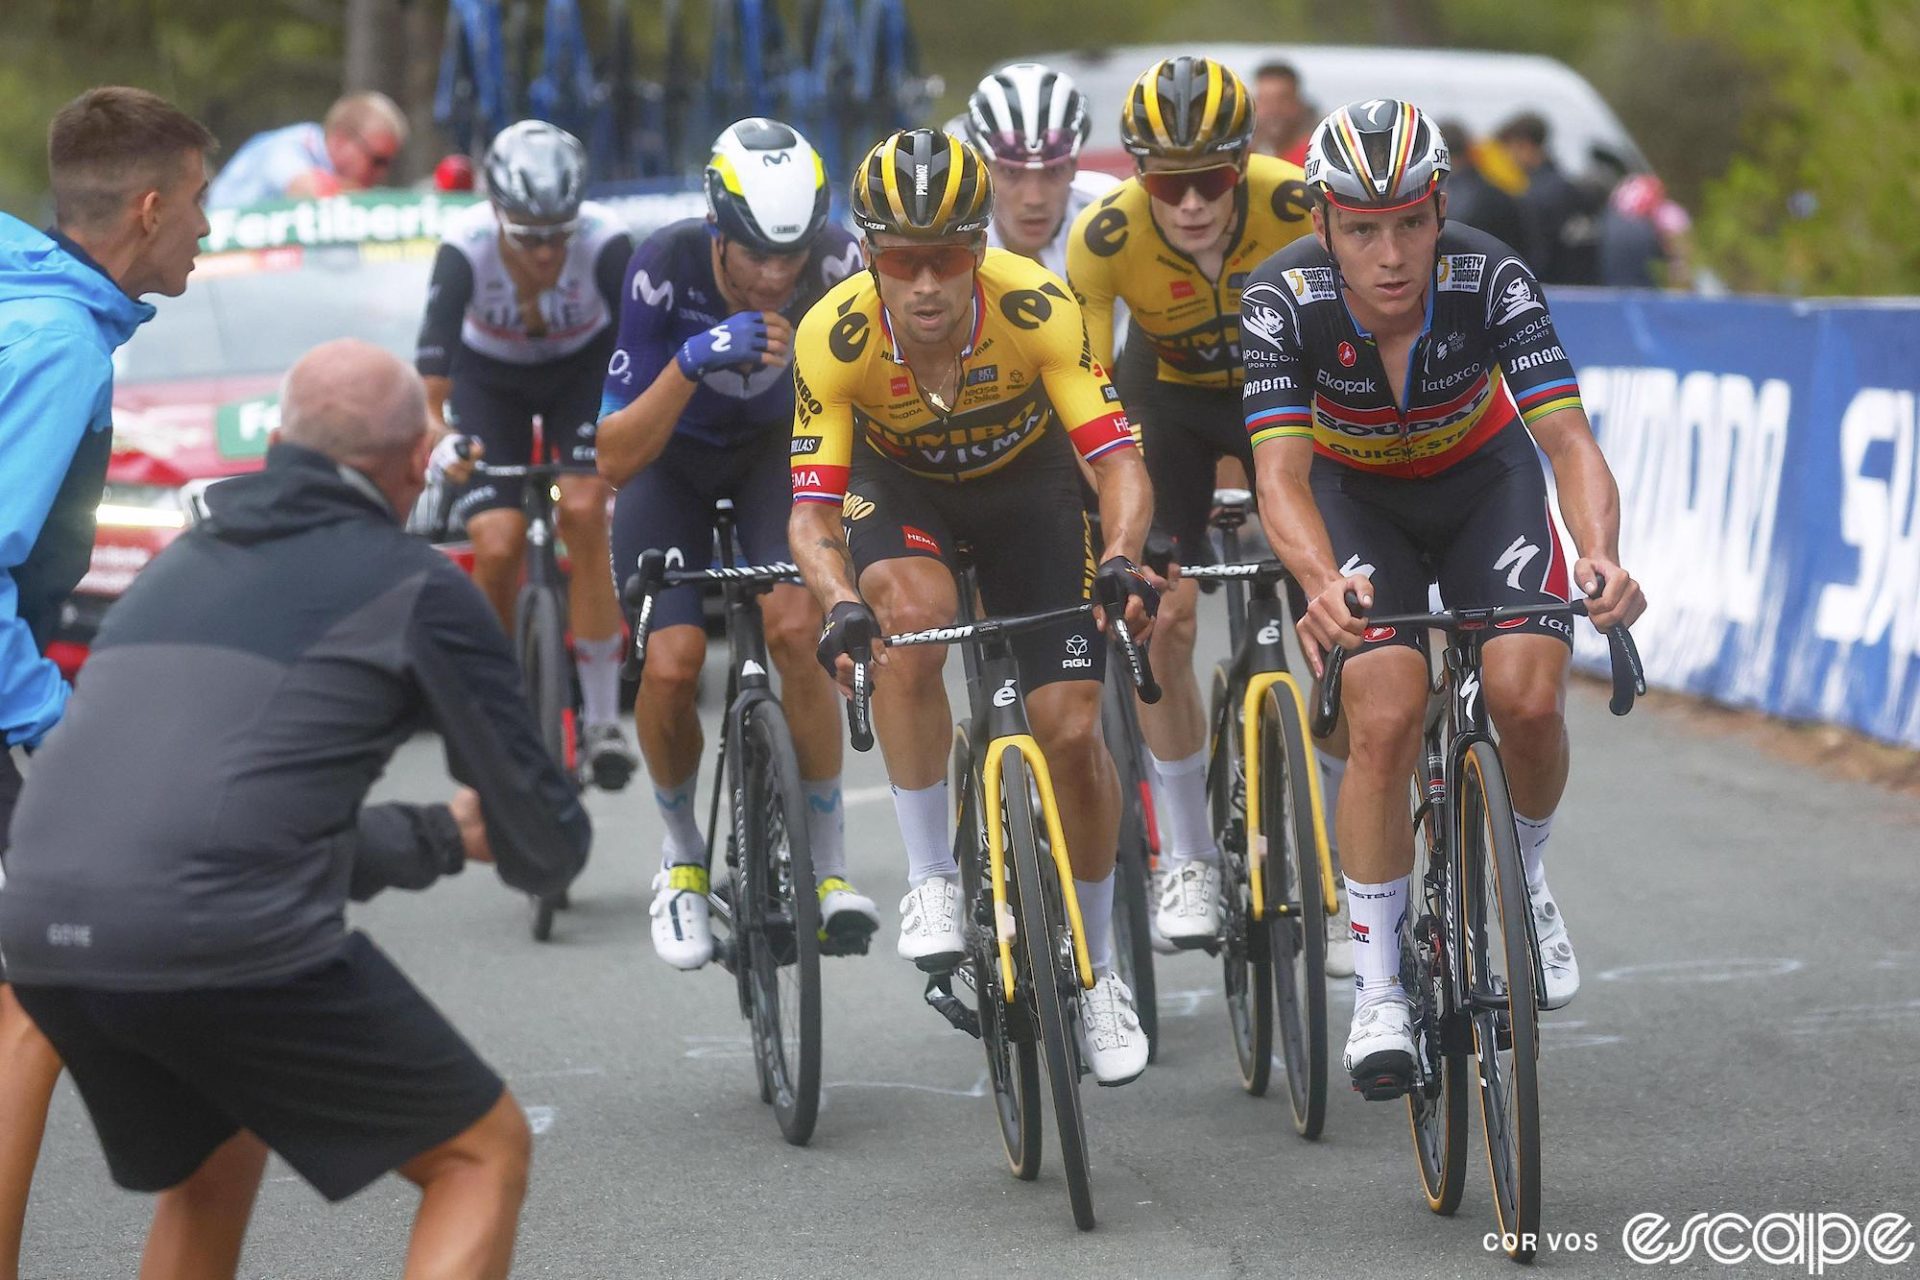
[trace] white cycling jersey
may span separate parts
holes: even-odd
[[[616,279],[628,256],[627,225],[607,206],[590,201],[581,204],[575,233],[556,284],[540,296],[539,307],[547,332],[537,337],[529,335],[511,276],[501,258],[498,222],[491,204],[478,203],[460,214],[442,243],[463,257],[471,273],[471,288],[461,318],[460,342],[473,352],[510,364],[525,365],[544,364],[576,353],[615,323],[616,315],[601,281],[608,269],[601,263],[603,252],[618,238],[618,262],[610,264]]]
[[[1118,185],[1119,179],[1100,171],[1080,170],[1075,174],[1070,188],[1065,215],[1053,238],[1040,252],[1037,259],[1041,265],[1064,280],[1067,274],[1067,241],[1070,230],[1082,210],[1102,197]],[[988,243],[993,248],[1008,248],[1001,237],[997,219],[988,229]]]

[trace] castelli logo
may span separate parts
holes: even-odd
[[[1350,342],[1342,341],[1339,345],[1337,352],[1340,363],[1345,367],[1353,367],[1357,360],[1357,352]]]
[[[1397,634],[1396,628],[1389,626],[1368,626],[1363,633],[1364,640],[1369,643],[1376,643],[1391,639]]]

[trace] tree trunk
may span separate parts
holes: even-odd
[[[407,47],[402,0],[348,0],[346,15],[346,47],[344,77],[346,91],[377,90],[399,100],[405,95],[404,66]]]

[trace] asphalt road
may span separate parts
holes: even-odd
[[[922,1006],[916,971],[891,953],[904,864],[877,755],[851,758],[847,776],[853,878],[888,910],[873,955],[827,966],[825,1100],[812,1146],[788,1147],[758,1097],[727,974],[671,972],[650,953],[646,907],[660,831],[644,788],[589,799],[598,830],[593,859],[549,946],[530,941],[523,904],[482,868],[419,895],[390,894],[356,916],[508,1079],[540,1135],[515,1275],[550,1277],[1496,1275],[1512,1265],[1484,1244],[1493,1217],[1487,1180],[1475,1171],[1457,1217],[1435,1218],[1420,1198],[1401,1104],[1370,1104],[1336,1086],[1324,1138],[1310,1144],[1293,1135],[1282,1095],[1253,1099],[1239,1089],[1216,967],[1200,955],[1161,961],[1163,1047],[1157,1067],[1123,1090],[1085,1089],[1099,1229],[1075,1231],[1052,1149],[1037,1184],[1014,1182],[998,1151],[978,1047]],[[1567,1275],[1631,1275],[1621,1232],[1636,1214],[1819,1212],[1920,1216],[1920,1110],[1911,1076],[1920,1057],[1920,802],[1820,777],[1647,709],[1614,721],[1594,685],[1572,697],[1575,771],[1548,865],[1586,976],[1581,998],[1546,1022],[1543,1078],[1545,1230],[1575,1236],[1576,1252],[1541,1241],[1540,1268]],[[27,1230],[29,1277],[132,1275],[150,1203],[112,1187],[77,1095],[60,1087]],[[275,1162],[261,1194],[242,1274],[276,1278],[397,1276],[415,1192],[392,1178],[333,1208]],[[437,741],[421,738],[396,757],[383,793],[432,799],[448,789]],[[1351,998],[1343,988],[1332,1005],[1336,1055]],[[1730,1269],[1698,1256],[1668,1271],[1720,1274]],[[1809,1274],[1807,1267],[1747,1263],[1745,1274]],[[1827,1274],[1891,1273],[1858,1261]]]

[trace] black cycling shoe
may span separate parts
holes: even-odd
[[[1400,1097],[1412,1089],[1414,1082],[1414,1064],[1411,1056],[1396,1050],[1372,1054],[1353,1067],[1350,1073],[1353,1089],[1369,1101],[1389,1101]]]
[[[590,726],[586,734],[585,751],[588,771],[594,786],[604,791],[615,792],[623,790],[638,769],[638,760],[617,725]]]

